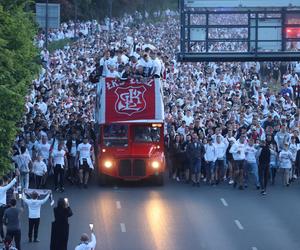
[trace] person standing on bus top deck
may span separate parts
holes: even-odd
[[[93,149],[92,145],[88,142],[88,138],[84,136],[83,142],[78,145],[77,150],[77,158],[79,162],[79,176],[80,186],[81,188],[83,184],[86,189],[89,178],[90,172],[94,169],[93,164],[94,156]]]
[[[63,148],[64,144],[63,142],[60,142],[58,146],[57,150],[53,150],[52,159],[53,160],[52,164],[54,167],[54,172],[55,190],[58,191],[63,192],[64,190],[64,178],[65,168],[67,168],[67,163],[66,152]],[[61,186],[59,187],[58,188],[58,183]]]

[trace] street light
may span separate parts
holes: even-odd
[[[75,13],[74,28],[74,38],[76,41],[77,33],[77,20],[78,16],[77,18],[78,14],[78,5],[77,0],[75,0],[75,5],[74,3],[75,7]]]
[[[45,45],[46,49],[48,49],[48,2],[49,4],[48,0],[46,0],[46,8],[45,23],[46,36]]]

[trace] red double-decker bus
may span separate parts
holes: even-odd
[[[162,89],[160,83],[160,79],[144,79],[140,80],[132,79],[122,81],[112,78],[101,79],[97,89],[96,113],[97,133],[97,165],[99,182],[102,186],[107,183],[109,179],[116,178],[126,180],[140,180],[148,178],[153,178],[158,185],[163,185],[164,181],[163,175],[165,170],[164,139],[164,115],[162,95]]]

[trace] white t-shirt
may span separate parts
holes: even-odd
[[[78,153],[79,151],[79,156],[80,160],[83,159],[87,159],[91,157],[92,145],[88,143],[84,144],[85,143],[80,143],[77,148]]]
[[[38,147],[39,152],[43,159],[48,160],[49,158],[51,145],[48,143],[42,144],[44,143],[40,143],[39,142]]]
[[[65,152],[62,148],[62,150],[54,150],[53,153],[53,162],[54,166],[58,164],[62,165],[63,167],[65,163],[64,162],[66,151]]]
[[[46,164],[42,161],[34,161],[32,171],[35,175],[42,176],[47,172],[47,168]]]
[[[288,169],[292,167],[292,158],[293,160],[292,153],[290,151],[286,150],[282,150],[279,155],[280,167],[281,168],[286,168]]]
[[[33,219],[38,218],[40,218],[40,212],[41,206],[45,203],[46,203],[49,198],[50,194],[48,194],[43,200],[39,200],[27,199],[24,194],[23,198],[22,196],[23,201],[27,204],[29,212],[29,218]]]

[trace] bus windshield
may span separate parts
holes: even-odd
[[[127,147],[128,145],[128,125],[118,124],[111,124],[109,125],[105,125],[104,128],[104,137],[103,135],[104,146],[109,147]]]
[[[159,142],[160,140],[160,128],[158,127],[154,127],[139,125],[140,126],[135,126],[133,130],[134,142],[146,143],[149,142]]]

